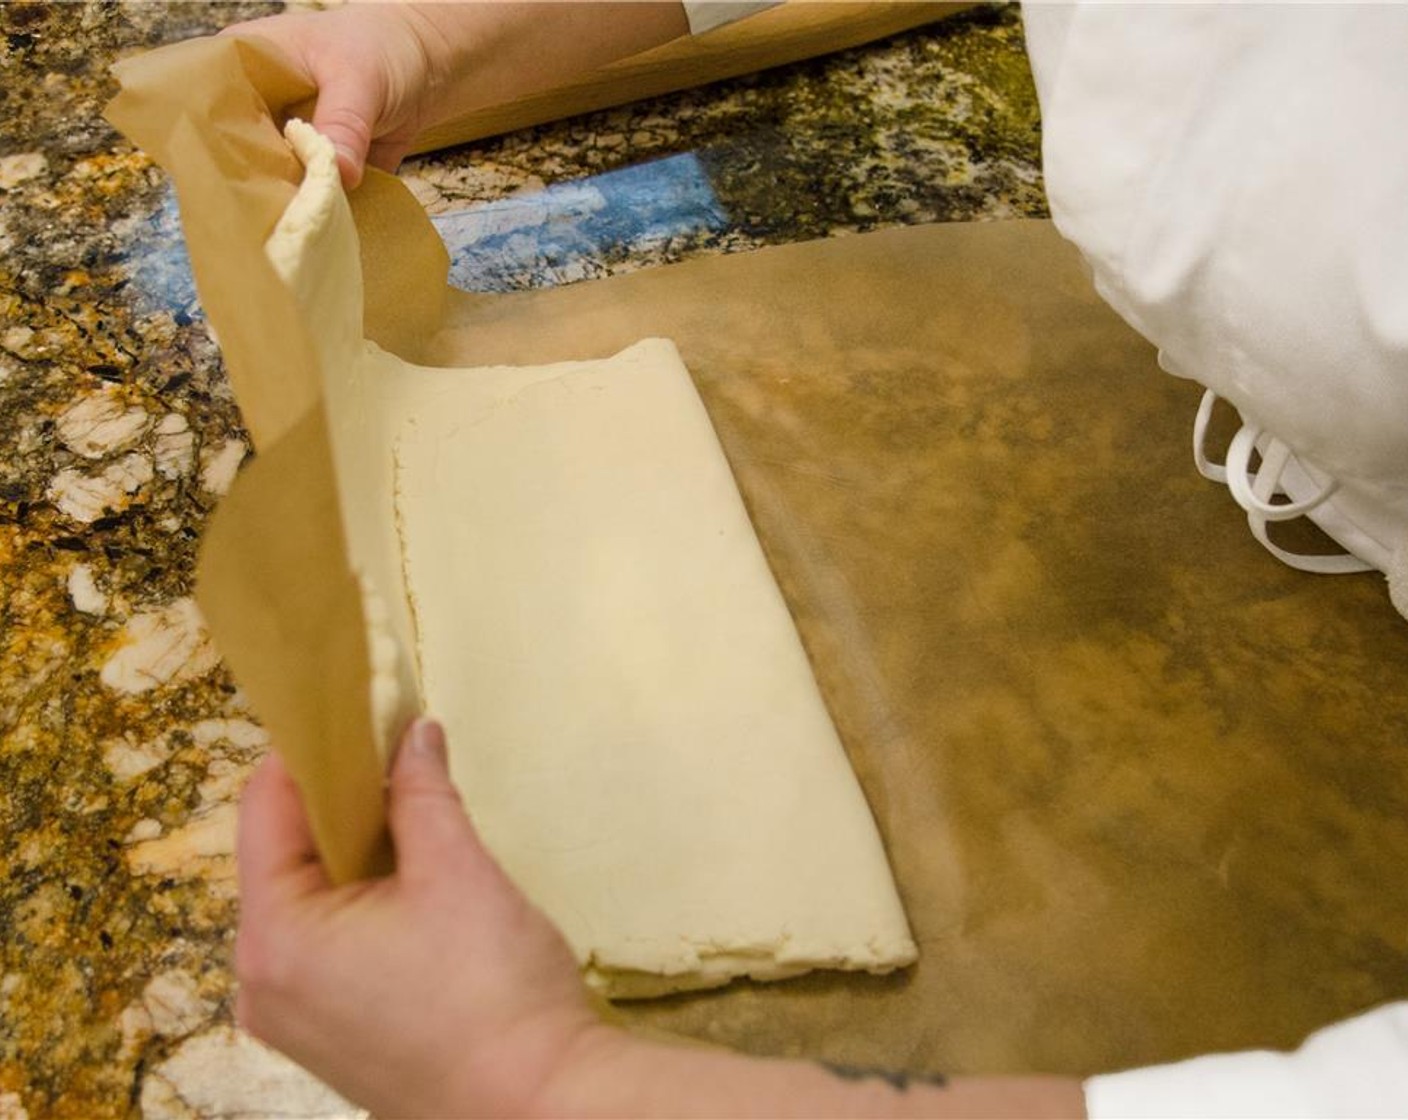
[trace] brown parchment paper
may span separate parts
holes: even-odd
[[[258,456],[242,474],[207,526],[202,543],[196,596],[224,657],[273,736],[304,795],[313,831],[330,872],[338,882],[390,867],[381,767],[368,704],[347,699],[366,697],[370,678],[360,592],[346,555],[330,447],[311,341],[262,248],[295,190],[303,169],[279,133],[285,115],[305,105],[312,92],[270,49],[251,41],[226,38],[187,41],[123,61],[115,69],[122,89],[107,110],[111,120],[158,161],[173,178],[201,303],[218,337],[227,371]]]
[[[1408,849],[1408,696],[1402,686],[1406,632],[1376,577],[1318,578],[1282,568],[1252,540],[1229,498],[1192,471],[1187,436],[1199,390],[1159,373],[1151,350],[1098,302],[1074,252],[1044,223],[919,227],[704,260],[564,289],[504,297],[447,295],[433,232],[397,186],[380,178],[353,197],[369,275],[368,322],[381,342],[422,360],[453,365],[600,357],[650,333],[676,339],[713,419],[885,838],[922,954],[918,967],[890,978],[822,975],[628,1007],[629,1020],[766,1053],[949,1072],[1045,1070],[1083,1074],[1226,1048],[1291,1045],[1312,1028],[1408,991],[1408,895],[1400,887]],[[371,749],[333,718],[357,667],[292,665],[234,622],[264,616],[277,628],[286,589],[325,580],[323,622],[293,605],[298,626],[352,627],[334,525],[296,525],[332,501],[316,406],[290,420],[228,346],[227,361],[261,450],[218,515],[201,564],[201,598],[222,647],[277,739],[285,726],[332,737],[321,764],[343,767]],[[259,173],[208,164],[176,174],[236,208],[222,219],[248,236],[272,220],[255,187],[222,188],[223,179],[285,179],[276,160]],[[248,298],[263,274],[247,255],[224,261],[187,225],[208,311],[222,330],[202,267]],[[151,112],[127,107],[115,115],[151,151]],[[272,537],[281,544],[258,584],[242,575]],[[219,93],[198,128],[224,129],[230,95]]]

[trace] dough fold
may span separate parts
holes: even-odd
[[[616,999],[721,985],[738,976],[775,980],[821,967],[886,972],[914,961],[915,950],[878,834],[701,402],[672,342],[649,338],[608,359],[526,368],[442,369],[408,364],[363,339],[356,235],[326,142],[302,122],[290,122],[288,136],[307,169],[303,185],[266,248],[316,334],[348,548],[369,604],[378,696],[369,699],[390,736],[391,717],[420,701],[446,724],[453,776],[484,839],[517,883],[563,930],[591,984]]]

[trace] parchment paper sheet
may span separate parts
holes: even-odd
[[[1198,390],[1159,373],[1151,350],[1097,301],[1076,256],[1044,222],[914,228],[710,259],[544,293],[445,299],[443,254],[409,195],[379,176],[353,198],[369,272],[368,321],[380,342],[419,360],[458,365],[604,356],[646,334],[675,338],[709,409],[886,841],[923,957],[917,969],[891,978],[819,976],[631,1007],[630,1020],[765,1052],[951,1072],[1037,1069],[1083,1073],[1233,1047],[1290,1044],[1320,1024],[1408,992],[1408,791],[1405,632],[1374,577],[1323,579],[1283,569],[1254,543],[1225,495],[1195,475],[1186,444]],[[215,298],[207,303],[260,454],[216,519],[202,565],[200,599],[238,676],[287,699],[262,714],[276,737],[289,720],[310,721],[343,751],[347,796],[380,805],[369,735],[337,701],[358,684],[356,663],[248,664],[240,646],[259,626],[326,626],[356,643],[355,594],[338,564],[330,480],[315,408],[303,406],[298,329],[261,291],[268,267],[243,241],[275,221],[297,175],[249,83],[276,108],[307,97],[247,47],[198,44],[122,75],[134,86],[113,111],[119,125],[176,172],[201,287],[260,302],[267,331],[251,339],[226,336]],[[139,88],[175,74],[188,92],[176,118]],[[316,614],[290,621],[270,606],[291,586],[317,597]],[[234,590],[258,564],[260,595]]]

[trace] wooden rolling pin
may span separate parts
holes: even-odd
[[[417,139],[414,152],[425,152],[732,77],[878,40],[975,6],[965,2],[810,2],[795,0],[697,36],[689,36],[611,64],[564,85],[506,103],[485,107],[426,131]]]

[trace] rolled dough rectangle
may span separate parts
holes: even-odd
[[[454,775],[483,834],[516,880],[560,925],[595,982],[613,994],[644,995],[723,982],[737,974],[774,978],[820,966],[886,971],[914,954],[877,834],[705,411],[672,343],[647,339],[610,360],[530,369],[416,371],[417,391],[396,443],[398,509],[426,703],[448,726]]]

